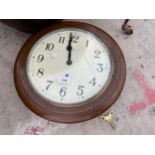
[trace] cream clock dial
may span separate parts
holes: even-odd
[[[46,119],[58,122],[71,123],[86,121],[99,115],[109,108],[115,101],[118,97],[123,87],[125,80],[126,70],[124,58],[120,48],[114,39],[105,32],[97,27],[86,23],[76,22],[62,22],[50,26],[33,35],[27,41],[20,50],[15,63],[14,74],[15,85],[18,93],[25,105],[33,111],[33,112]]]
[[[27,64],[27,71],[28,77],[35,91],[40,95],[45,98],[49,100],[57,103],[61,103],[66,105],[71,104],[77,104],[92,98],[103,89],[106,85],[110,77],[112,69],[111,58],[108,50],[103,42],[98,38],[89,32],[79,29],[61,29],[54,32],[49,33],[38,40],[33,47],[28,57]],[[71,58],[72,64],[67,64],[69,51],[67,49],[70,38],[70,34],[72,38],[71,45],[72,48],[71,53]]]

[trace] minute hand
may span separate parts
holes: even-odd
[[[73,40],[72,33],[70,33],[70,36],[67,48],[66,48],[68,52],[68,57],[67,64],[70,65],[72,64],[71,56],[72,54],[72,48],[71,44]]]

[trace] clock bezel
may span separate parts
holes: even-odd
[[[120,48],[113,38],[106,33],[102,30],[92,25],[86,23],[78,22],[62,22],[50,26],[38,32],[28,39],[21,49],[18,55],[15,63],[14,72],[14,79],[16,88],[19,95],[22,100],[26,106],[32,110],[33,112],[46,119],[58,122],[68,123],[72,123],[85,121],[93,118],[107,110],[115,101],[119,96],[124,84],[126,75],[126,67],[124,57]],[[49,32],[53,31],[64,28],[73,28],[82,29],[91,33],[98,37],[105,44],[108,49],[113,61],[113,66],[114,66],[112,78],[109,84],[104,91],[100,91],[94,98],[87,101],[83,104],[80,104],[76,106],[63,106],[57,105],[51,101],[47,100],[36,93],[31,85],[27,76],[27,71],[26,66],[27,62],[27,58],[31,49],[36,41]]]

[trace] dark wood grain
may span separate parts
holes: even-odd
[[[121,92],[125,81],[126,73],[126,67],[124,58],[122,52],[120,48],[113,38],[109,36],[106,32],[96,27],[89,24],[78,22],[63,22],[58,24],[53,25],[37,33],[30,38],[24,45],[20,51],[15,63],[14,72],[14,79],[16,88],[19,95],[26,106],[30,108],[33,112],[46,119],[58,122],[72,123],[85,121],[95,117],[99,115],[108,109],[116,100]],[[36,93],[29,82],[26,71],[26,65],[27,57],[34,43],[41,37],[47,33],[61,28],[66,28],[66,27],[83,29],[92,33],[101,39],[106,45],[109,51],[112,58],[113,67],[113,71],[111,80],[106,89],[102,91],[92,99],[88,100],[84,104],[80,104],[76,106],[67,106],[59,105],[43,98]]]

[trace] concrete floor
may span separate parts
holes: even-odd
[[[108,111],[112,110],[115,114],[114,121],[116,128],[114,131],[109,124],[96,118],[86,122],[75,124],[65,124],[52,122],[41,118],[30,111],[21,101],[16,92],[13,79],[13,68],[16,57],[21,47],[30,35],[17,30],[0,23],[0,86],[0,134],[155,134],[155,68],[154,70],[155,62],[155,20],[131,20],[130,25],[132,25],[134,30],[134,34],[130,36],[125,35],[120,29],[123,20],[81,20],[93,24],[103,29],[111,35],[119,44],[124,54],[127,66],[127,75],[124,88],[120,96],[113,106]]]

